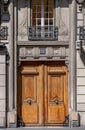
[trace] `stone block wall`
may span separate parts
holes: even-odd
[[[76,89],[77,93],[77,111],[78,111],[80,115],[80,120],[81,118],[80,123],[80,125],[85,127],[85,48],[84,41],[82,41],[82,51],[81,48],[81,44],[79,38],[79,28],[80,26],[84,26],[85,25],[84,21],[85,13],[84,15],[85,11],[84,6],[83,6],[82,10],[79,10],[79,5],[77,5],[77,43],[76,58],[76,64],[77,62],[76,66],[77,72],[76,70],[76,75],[77,85]]]
[[[5,54],[1,55],[0,56],[0,127],[5,127],[6,125],[6,58]]]

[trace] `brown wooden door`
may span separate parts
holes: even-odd
[[[64,119],[65,121],[65,116],[68,115],[68,74],[67,69],[64,63],[60,62],[61,63],[57,63],[53,62],[55,63],[50,63],[46,64],[45,69],[45,85],[46,83],[45,92],[45,124],[48,125],[63,125]]]
[[[43,112],[44,111],[43,108],[43,101],[44,97],[42,96],[44,96],[43,91],[43,66],[41,65],[34,64],[30,62],[31,63],[26,63],[21,65],[20,72],[21,79],[19,84],[21,83],[21,87],[19,87],[18,94],[18,102],[19,100],[18,109],[18,115],[22,118],[22,122],[23,121],[25,125],[43,125],[44,121]],[[22,91],[19,95],[19,91],[21,89]],[[21,97],[20,95],[21,93]],[[20,97],[22,98],[19,98]]]
[[[68,76],[67,69],[64,63],[62,62],[43,62],[25,62],[27,63],[22,63],[22,65],[21,65],[18,77],[19,78],[18,82],[18,114],[22,119],[25,125],[33,125],[31,126],[38,125],[63,125],[64,119],[65,121],[65,116],[68,115]]]

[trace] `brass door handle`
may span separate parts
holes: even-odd
[[[30,99],[26,99],[26,101],[25,99],[23,103],[27,104],[32,105],[32,100]]]
[[[54,102],[56,103],[56,105],[60,104],[58,103],[60,102],[56,99]]]
[[[61,100],[55,99],[54,102],[56,105],[61,104],[64,102]]]
[[[31,100],[27,100],[27,103],[30,105],[32,105],[32,101]]]

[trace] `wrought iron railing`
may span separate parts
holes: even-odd
[[[6,26],[0,26],[0,40],[7,40],[8,34],[8,27]]]
[[[45,27],[40,26],[37,26],[33,27],[29,27],[29,33],[28,31],[29,39],[30,40],[58,40],[58,27],[50,26],[43,26]]]
[[[85,26],[80,26],[79,29],[79,40],[85,40]]]

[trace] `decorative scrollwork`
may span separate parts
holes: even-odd
[[[0,40],[7,40],[8,34],[8,27],[4,26],[0,26]]]
[[[79,29],[79,40],[85,40],[85,26],[80,26]]]
[[[58,27],[50,26],[44,26],[46,27],[42,26],[44,27],[38,26],[40,27],[33,26],[35,27],[29,27],[29,40],[58,40]]]
[[[68,115],[64,117],[66,118],[65,119],[63,123],[63,126],[69,126],[69,115]]]

